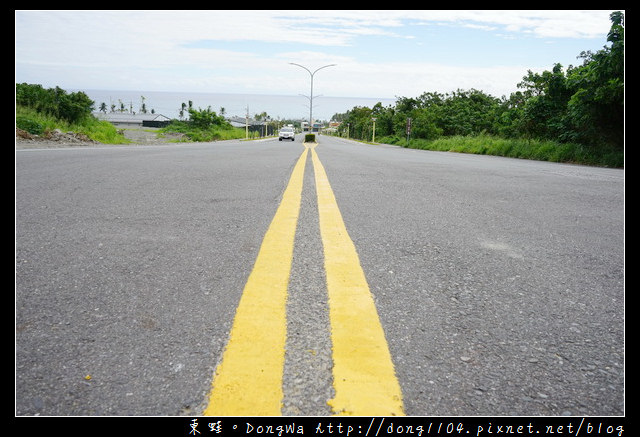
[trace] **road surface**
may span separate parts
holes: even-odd
[[[316,146],[272,140],[145,146],[121,146],[16,150],[16,415],[161,415],[235,414],[216,410],[220,404],[241,406],[243,397],[233,399],[233,382],[266,374],[262,385],[240,390],[246,399],[284,415],[403,414],[415,416],[578,415],[624,415],[624,172],[620,170],[397,148],[321,136]],[[366,404],[372,392],[380,396],[381,413]],[[235,349],[247,366],[231,365]]]

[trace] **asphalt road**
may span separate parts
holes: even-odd
[[[415,150],[361,143],[321,136],[315,151],[324,167],[348,233],[355,246],[386,337],[407,415],[545,415],[624,415],[624,172],[620,170]],[[276,140],[123,147],[88,147],[16,150],[16,415],[68,416],[73,415],[199,415],[205,410],[214,372],[221,360],[241,297],[264,239],[304,145]],[[318,230],[318,203],[311,156],[306,162],[287,301],[287,343],[283,377],[283,415],[332,415],[327,402],[333,396],[331,343],[322,239]]]

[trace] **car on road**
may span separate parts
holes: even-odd
[[[281,141],[284,139],[289,139],[293,141],[295,141],[295,133],[294,128],[289,126],[284,126],[286,127],[281,128],[279,132],[279,141]]]

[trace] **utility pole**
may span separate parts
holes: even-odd
[[[249,106],[247,105],[246,113],[245,118],[245,139],[248,139],[248,126],[249,110]]]
[[[376,118],[374,117],[372,118],[373,122],[373,129],[372,142],[375,143],[375,126]]]

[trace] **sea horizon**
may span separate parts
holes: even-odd
[[[112,104],[118,109],[123,105],[126,110],[140,113],[143,101],[147,112],[151,112],[171,118],[179,118],[182,104],[188,104],[190,100],[194,109],[205,109],[209,107],[219,115],[223,107],[225,117],[244,117],[248,114],[251,119],[257,114],[267,113],[272,119],[285,120],[309,120],[309,97],[301,95],[255,94],[198,92],[112,90],[91,89],[73,91],[83,91],[95,103],[94,110],[99,111],[101,104],[105,103],[109,112]],[[363,107],[372,107],[378,103],[386,106],[395,104],[396,98],[340,97],[335,97],[318,95],[313,98],[313,118],[317,120],[330,121],[333,116],[338,113],[344,113],[358,106]]]

